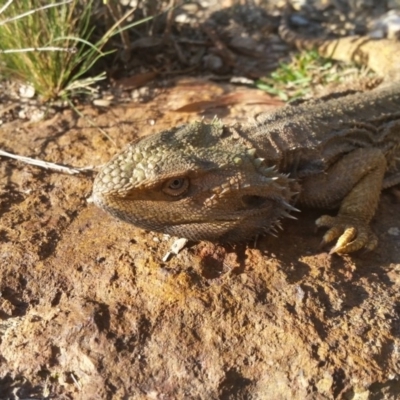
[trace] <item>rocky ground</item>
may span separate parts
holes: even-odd
[[[143,231],[114,219],[88,202],[95,172],[67,175],[2,158],[0,165],[0,399],[384,399],[398,399],[400,395],[400,204],[396,191],[385,191],[372,226],[381,240],[375,252],[342,257],[328,255],[327,249],[320,249],[321,232],[314,232],[314,220],[322,213],[304,210],[297,221],[285,221],[283,230],[278,237],[264,237],[253,243],[225,246],[205,242],[191,243],[176,256],[162,261],[174,239]],[[279,107],[280,103],[263,93],[203,78],[172,78],[132,93],[131,99],[109,104],[78,106],[85,118],[68,109],[55,109],[46,119],[36,122],[15,112],[22,105],[3,106],[0,147],[13,153],[76,167],[100,166],[132,139],[204,116],[209,119],[218,114],[227,123]],[[144,102],[143,93],[152,94]]]

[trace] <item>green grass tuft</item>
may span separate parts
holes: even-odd
[[[70,84],[80,77],[101,53],[87,42],[92,32],[89,23],[93,5],[93,0],[85,2],[77,0],[71,0],[47,3],[42,1],[30,0],[13,0],[1,14],[0,29],[1,44],[0,57],[1,62],[0,73],[4,76],[10,76],[33,85],[35,89],[45,100],[61,96],[67,91]]]
[[[279,96],[284,101],[293,100],[309,95],[314,85],[324,85],[334,82],[339,82],[341,78],[336,64],[334,65],[331,60],[320,57],[316,51],[307,51],[297,55],[291,63],[282,63],[278,69],[272,73],[269,77],[261,79],[256,82],[256,87],[266,91],[271,94]]]
[[[121,28],[122,23],[134,12],[133,8],[115,22],[99,39],[92,43],[94,27],[96,26],[96,12],[105,6],[98,0],[61,0],[57,1],[19,0],[8,0],[0,9],[0,35],[1,39],[0,58],[0,78],[9,77],[16,78],[25,83],[30,83],[41,97],[43,101],[60,97],[65,98],[80,92],[89,92],[92,84],[105,77],[105,72],[94,77],[91,69],[96,62],[110,52],[103,52],[104,47],[111,37],[150,19],[148,18],[130,24]]]

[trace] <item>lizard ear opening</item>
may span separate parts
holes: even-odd
[[[268,198],[260,196],[254,195],[245,195],[243,196],[242,197],[242,201],[245,206],[249,208],[259,208],[263,206],[268,200]]]

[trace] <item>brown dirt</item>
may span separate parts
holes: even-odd
[[[287,221],[280,236],[262,238],[257,243],[223,247],[204,242],[191,244],[167,263],[161,260],[172,242],[161,235],[146,232],[114,219],[86,201],[91,192],[93,175],[67,176],[3,158],[0,167],[1,182],[0,263],[0,398],[113,399],[396,399],[400,394],[399,374],[400,368],[400,237],[390,234],[390,228],[399,228],[400,204],[390,192],[384,193],[373,225],[381,243],[375,252],[347,257],[330,256],[319,248],[321,233],[314,233],[314,222],[319,212],[302,212],[298,222]],[[115,147],[95,128],[71,111],[60,112],[50,120],[34,124],[16,121],[3,125],[0,134],[0,147],[18,154],[74,166],[101,165],[122,146],[137,137],[196,118],[195,114],[167,111],[178,107],[179,90],[187,90],[187,85],[178,85],[172,89],[164,90],[152,103],[142,104],[133,102],[105,109],[85,107],[82,111],[117,142]],[[219,111],[227,122],[268,109],[264,104],[208,110],[210,116]],[[203,93],[230,91],[225,87],[203,82]]]

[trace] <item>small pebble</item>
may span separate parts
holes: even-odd
[[[308,26],[310,22],[309,21],[309,20],[299,15],[292,15],[290,19],[293,24],[299,26]]]
[[[400,229],[396,227],[392,227],[388,229],[388,234],[394,236],[399,236],[400,234]]]
[[[33,86],[31,85],[21,85],[19,89],[19,93],[22,98],[33,98],[35,94],[35,90]]]
[[[93,101],[93,105],[103,107],[108,107],[111,103],[111,101],[107,99],[96,99]]]
[[[45,115],[45,113],[44,111],[39,109],[34,109],[36,110],[33,110],[30,116],[29,120],[32,122],[38,122],[44,119]]]

